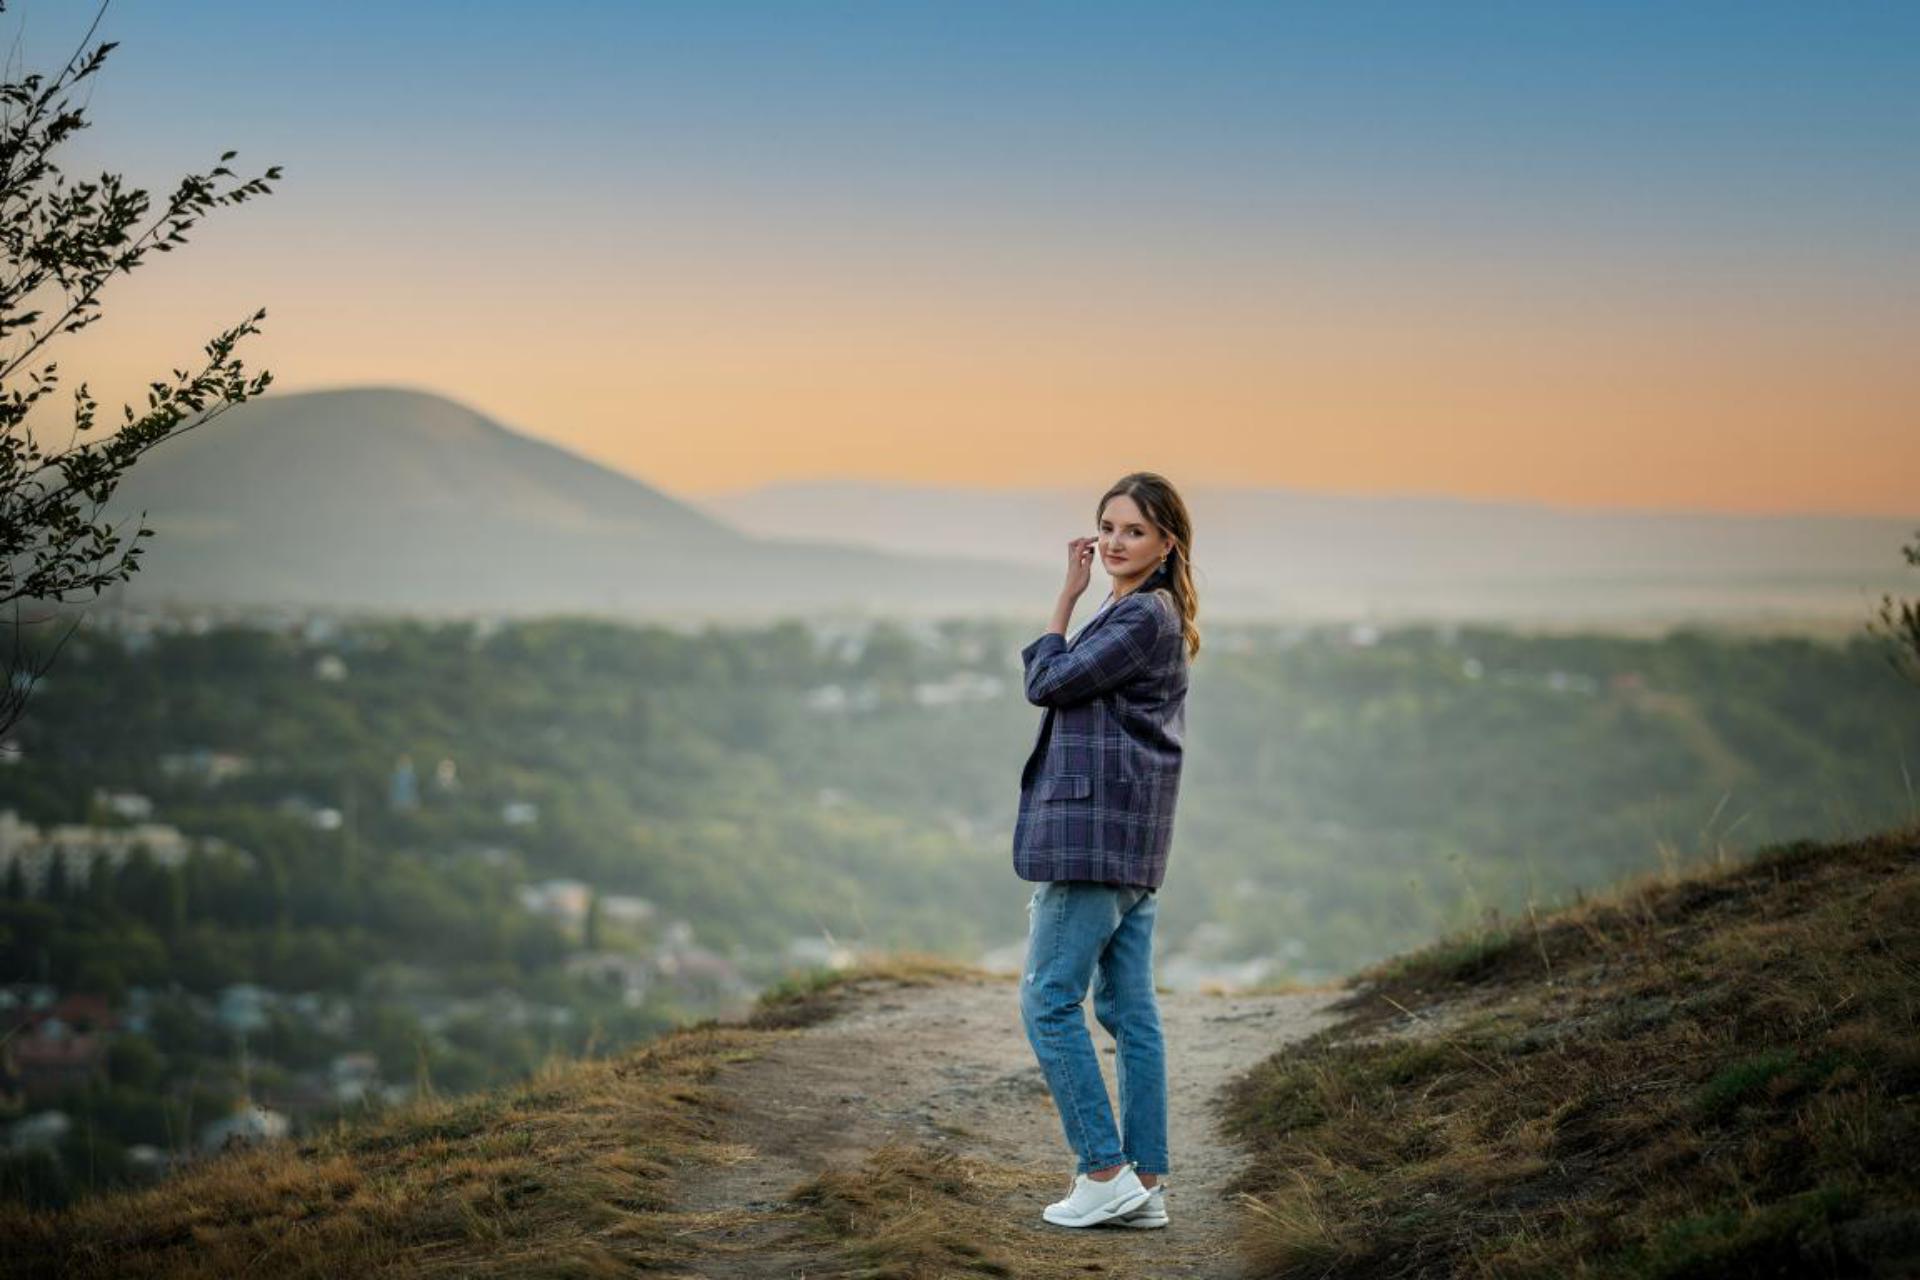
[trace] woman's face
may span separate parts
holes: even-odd
[[[1104,507],[1098,523],[1098,537],[1103,563],[1112,577],[1121,579],[1143,577],[1157,567],[1161,559],[1172,547],[1172,539],[1153,527],[1130,495],[1115,495]]]

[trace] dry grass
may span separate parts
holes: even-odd
[[[690,1164],[729,1162],[743,1155],[717,1139],[724,1102],[712,1079],[727,1064],[752,1058],[788,1030],[832,1016],[855,987],[877,983],[905,985],[996,976],[927,955],[900,952],[845,970],[801,976],[764,995],[744,1026],[710,1020],[674,1031],[617,1058],[555,1063],[518,1087],[451,1099],[427,1098],[313,1140],[232,1152],[200,1163],[149,1189],[100,1196],[55,1213],[0,1205],[0,1270],[7,1275],[133,1280],[138,1277],[217,1280],[244,1274],[319,1280],[348,1276],[601,1277],[645,1270],[690,1276],[725,1253],[728,1229],[752,1215],[678,1213],[671,1198],[676,1175]]]
[[[1203,983],[1197,989],[1196,994],[1222,997],[1314,994],[1340,990],[1349,985],[1348,980],[1336,978],[1318,982],[1307,982],[1295,979],[1283,978],[1243,985],[1212,983]],[[1156,988],[1163,991],[1167,988]]]
[[[283,1144],[222,1155],[144,1191],[103,1196],[54,1214],[10,1208],[0,1213],[7,1275],[120,1278],[155,1276],[216,1280],[241,1275],[328,1278],[348,1276],[610,1276],[689,1260],[695,1247],[678,1238],[667,1192],[676,1163],[714,1158],[715,1097],[707,1081],[723,1064],[751,1056],[770,1033],[707,1024],[674,1032],[624,1057],[558,1064],[517,1088],[449,1100],[426,1100],[302,1145]]]
[[[905,1146],[885,1146],[873,1151],[859,1168],[826,1171],[796,1188],[792,1198],[808,1211],[812,1233],[831,1250],[836,1262],[828,1274],[850,1277],[888,1277],[903,1280],[961,1275],[1012,1276],[1030,1274],[1016,1269],[1014,1256],[1004,1242],[980,1237],[975,1220],[995,1197],[1012,1189],[1013,1178],[989,1165],[941,1151]]]
[[[1260,1064],[1232,1088],[1228,1120],[1256,1155],[1242,1186],[1244,1259],[1252,1276],[1705,1277],[1910,1274],[1920,1257],[1920,1168],[1908,1157],[1920,1128],[1920,828],[1837,846],[1802,843],[1770,849],[1739,865],[1646,879],[1494,935],[1451,939],[1358,976],[1344,1022]]]
[[[1138,1274],[1123,1257],[1099,1258],[1080,1230],[1034,1228],[1032,1172],[995,1165],[931,1147],[892,1145],[876,1148],[858,1167],[824,1172],[795,1189],[794,1198],[809,1214],[808,1228],[823,1249],[819,1264],[807,1267],[805,1275],[836,1280],[953,1280],[960,1277],[995,1276],[1034,1280],[1066,1280],[1070,1277]]]
[[[788,1028],[812,1025],[834,1016],[863,985],[921,986],[940,981],[963,980],[1012,983],[1013,978],[955,962],[937,955],[910,951],[897,951],[864,959],[855,965],[839,969],[818,968],[794,975],[762,992],[748,1021],[755,1028]]]

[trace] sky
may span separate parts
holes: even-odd
[[[230,148],[243,178],[282,166],[273,195],[207,215],[186,245],[107,287],[100,322],[56,347],[68,387],[83,378],[114,412],[259,306],[269,317],[240,350],[283,391],[384,384],[434,391],[687,498],[822,477],[1001,488],[1103,487],[1126,470],[1158,470],[1179,484],[1530,501],[1569,507],[1912,516],[1920,512],[1920,6],[1894,3],[996,4],[339,2],[323,5],[114,0],[94,37],[120,43],[78,94],[91,125],[54,155],[71,182],[118,172],[155,200]],[[13,0],[0,15],[10,72],[52,72],[74,52],[99,4]]]

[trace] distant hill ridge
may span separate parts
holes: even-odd
[[[281,604],[435,614],[585,613],[685,622],[832,613],[1038,618],[1058,590],[1065,539],[1094,530],[1091,505],[1106,481],[1010,474],[1004,489],[805,479],[690,500],[508,427],[450,398],[419,389],[368,387],[264,395],[153,449],[128,476],[107,515],[151,513],[140,573],[108,596],[129,603]],[[1194,565],[1205,616],[1332,620],[1476,620],[1634,628],[1717,620],[1826,632],[1855,630],[1884,591],[1903,589],[1909,521],[1872,517],[1557,509],[1535,503],[1182,485],[1197,526]],[[1158,460],[1115,460],[1117,473]],[[1096,572],[1086,608],[1105,591]]]
[[[398,388],[353,388],[261,397],[168,442],[144,459],[123,485],[121,496],[157,511],[185,510],[215,516],[265,515],[294,524],[324,524],[348,509],[372,518],[435,512],[464,520],[484,513],[489,519],[583,531],[627,531],[674,538],[684,547],[740,548],[752,540],[684,503],[559,446],[522,434],[444,396]]]
[[[927,560],[821,540],[755,538],[673,496],[558,446],[526,436],[444,396],[408,389],[377,387],[267,395],[240,405],[154,449],[130,472],[107,511],[111,519],[148,511],[140,571],[108,597],[129,603],[286,604],[432,613],[601,613],[628,617],[759,616],[945,600],[949,608],[1005,595],[1028,571],[964,556],[940,565],[937,581]]]

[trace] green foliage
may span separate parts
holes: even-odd
[[[138,860],[70,915],[61,941],[33,911],[0,940],[0,960],[71,981],[83,954],[105,955],[129,984],[160,967],[198,991],[241,978],[298,988],[351,989],[368,966],[401,961],[526,980],[586,941],[517,910],[516,882],[571,875],[692,922],[703,945],[764,956],[768,980],[794,935],[962,954],[1017,939],[1024,924],[1007,863],[1018,767],[1034,724],[1009,667],[1021,637],[986,623],[953,630],[937,644],[842,656],[818,650],[795,624],[695,635],[576,619],[515,624],[482,634],[470,625],[399,621],[357,625],[325,643],[241,626],[159,636],[142,652],[100,636],[66,647],[67,672],[19,731],[26,758],[0,773],[0,802],[41,823],[75,820],[75,801],[103,783],[151,795],[165,820],[252,853],[261,867],[209,852],[170,872]],[[1283,643],[1257,630],[1243,652],[1220,645],[1194,678],[1186,770],[1161,928],[1165,955],[1207,923],[1211,958],[1280,957],[1297,977],[1325,977],[1444,939],[1422,962],[1467,969],[1531,942],[1524,911],[1665,863],[1887,825],[1911,813],[1900,762],[1920,761],[1920,716],[1888,713],[1917,692],[1890,674],[1870,641],[1747,640],[1686,631],[1655,641],[1606,636],[1532,637],[1469,627],[1451,635],[1415,628],[1357,648],[1326,632]],[[896,692],[968,667],[1008,677],[1006,694],[989,702],[923,707],[904,692],[861,713],[814,712],[808,693],[882,672]],[[246,756],[254,768],[214,785],[161,770],[162,756],[198,747]],[[422,778],[418,808],[388,808],[387,777],[403,752]],[[337,831],[279,809],[292,797],[342,813]],[[316,679],[313,664],[330,652],[347,663],[347,680]],[[501,820],[512,800],[539,806],[530,827]],[[455,759],[459,788],[437,790],[432,766]],[[1591,682],[1556,689],[1555,671]]]
[[[809,997],[831,989],[844,980],[838,970],[826,966],[818,966],[788,975],[762,989],[757,998],[757,1004],[762,1008],[769,1008],[784,1003]]]
[[[1888,642],[1888,660],[1896,669],[1915,681],[1920,681],[1920,600],[1896,600],[1890,593],[1883,596],[1874,622],[1868,625]],[[1916,532],[1914,541],[1901,549],[1908,566],[1920,568],[1920,532]]]
[[[1703,1118],[1719,1118],[1730,1114],[1744,1101],[1761,1093],[1775,1080],[1793,1074],[1797,1064],[1796,1054],[1786,1049],[1772,1049],[1728,1063],[1701,1087],[1695,1098],[1696,1108]]]
[[[1006,853],[1019,764],[1035,725],[1010,666],[1022,637],[988,623],[958,625],[932,644],[892,644],[851,658],[815,645],[797,624],[699,634],[571,619],[498,626],[394,620],[351,623],[323,639],[238,626],[160,633],[134,644],[97,632],[80,636],[18,730],[23,757],[0,772],[0,805],[42,825],[82,818],[97,786],[147,794],[163,820],[229,847],[199,847],[177,868],[138,854],[100,882],[55,886],[53,897],[0,897],[0,971],[66,986],[157,989],[150,1032],[169,1086],[198,1077],[203,1094],[170,1118],[96,1095],[73,1104],[111,1124],[203,1123],[238,1096],[235,1038],[165,989],[210,994],[235,981],[357,996],[359,1022],[339,1037],[279,1017],[248,1038],[255,1061],[306,1070],[347,1049],[372,1048],[386,1077],[456,1092],[510,1079],[557,1049],[621,1043],[663,1026],[676,1009],[587,1002],[560,967],[583,944],[647,948],[676,917],[758,979],[779,979],[796,935],[961,956],[1017,939],[1025,922]],[[1223,960],[1271,954],[1305,977],[1346,970],[1442,938],[1402,968],[1462,982],[1531,962],[1538,944],[1524,908],[1679,857],[1898,819],[1908,804],[1897,761],[1920,758],[1920,717],[1889,717],[1892,700],[1915,697],[1865,641],[1742,640],[1685,632],[1661,639],[1532,637],[1470,628],[1451,635],[1413,629],[1355,648],[1336,633],[1249,632],[1196,671],[1178,829],[1157,950]],[[477,997],[497,986],[584,1011],[565,1032],[465,1015],[429,1034],[404,1004],[404,973],[438,990]],[[521,910],[516,887],[552,875],[595,885],[594,923],[585,934]],[[962,668],[1009,677],[1000,699],[922,706],[912,691]],[[199,748],[231,753],[251,766],[216,783],[163,762]],[[869,711],[821,713],[808,694],[871,679],[882,692]],[[388,781],[403,753],[421,779],[417,806],[391,808]],[[1472,1066],[1453,1051],[1392,1069],[1455,1081]],[[653,922],[618,922],[606,906],[612,894],[641,895],[659,908]],[[110,1059],[108,1084],[139,1093],[152,1065]],[[779,987],[797,1008],[824,973]],[[535,823],[506,822],[505,805],[536,804]],[[457,762],[457,787],[434,782],[441,758]],[[345,664],[345,680],[315,674],[325,655]],[[337,827],[310,820],[316,806],[338,810]]]
[[[279,168],[221,190],[220,178],[234,179],[226,151],[212,170],[183,178],[158,216],[148,220],[149,193],[124,187],[120,174],[69,184],[52,154],[87,122],[67,94],[99,71],[116,42],[102,42],[88,52],[83,46],[52,80],[33,72],[0,84],[0,98],[7,106],[0,128],[0,212],[7,265],[0,283],[0,337],[12,339],[0,366],[0,604],[87,597],[136,573],[144,523],[124,549],[119,529],[98,517],[124,475],[146,451],[267,389],[271,373],[249,377],[233,350],[266,316],[264,308],[205,344],[206,362],[200,370],[173,369],[173,382],[151,381],[144,411],[124,405],[122,426],[104,440],[80,439],[93,430],[98,406],[83,381],[75,390],[73,430],[66,448],[46,451],[27,420],[36,404],[59,387],[58,364],[44,358],[50,342],[102,319],[99,296],[109,279],[137,269],[149,252],[170,253],[206,212],[269,194]],[[49,667],[10,667],[0,691],[0,733],[18,721],[33,684]]]
[[[1655,1239],[1621,1263],[1622,1274],[1654,1280],[1716,1280],[1731,1276],[1770,1276],[1788,1274],[1847,1274],[1837,1264],[1833,1235],[1835,1226],[1858,1214],[1865,1197],[1858,1187],[1841,1185],[1816,1187],[1755,1208],[1727,1206],[1677,1220],[1663,1227]]]
[[[1424,948],[1394,957],[1383,966],[1383,975],[1393,979],[1419,977],[1438,982],[1470,983],[1512,954],[1515,948],[1525,949],[1530,940],[1526,935],[1503,929],[1493,929],[1443,938]]]

